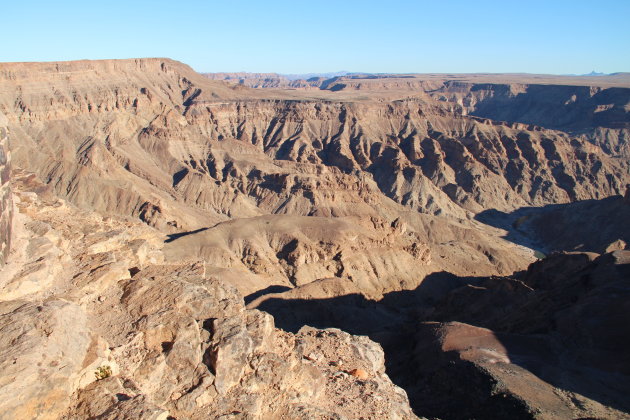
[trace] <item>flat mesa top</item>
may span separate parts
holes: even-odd
[[[354,73],[329,78],[321,77],[306,83],[290,84],[284,75],[277,75],[279,82],[260,87],[257,80],[270,75],[258,73],[228,73],[200,74],[184,63],[166,58],[142,58],[114,60],[88,60],[60,62],[0,63],[0,96],[11,102],[19,90],[21,95],[38,94],[43,91],[53,90],[71,95],[78,89],[85,91],[95,90],[165,86],[182,83],[194,85],[198,92],[188,92],[189,96],[195,94],[195,103],[225,103],[233,101],[269,100],[320,101],[349,102],[384,101],[412,98],[421,98],[440,89],[455,91],[459,88],[457,84],[531,85],[582,86],[589,88],[630,88],[630,73],[618,73],[600,76],[570,76],[509,73],[443,74],[366,74]],[[153,94],[161,96],[163,88],[155,88]],[[241,83],[241,79],[253,80],[252,87],[245,83]]]
[[[441,82],[454,81],[468,83],[509,84],[533,84],[556,85],[588,86],[609,87],[630,87],[630,72],[623,72],[608,75],[594,76],[555,75],[539,74],[515,73],[437,73],[415,74],[386,74],[346,76],[340,78],[340,80],[351,80],[364,82],[377,81],[382,82],[386,80],[390,82],[409,80]]]
[[[328,81],[339,83],[360,84],[365,87],[372,85],[377,85],[385,88],[425,82],[432,83],[457,82],[487,84],[529,84],[558,85],[630,88],[630,72],[622,72],[605,75],[560,75],[517,73],[415,73],[405,74],[383,73],[353,73],[329,77],[325,76],[312,78],[321,82]],[[217,73],[203,73],[206,77],[216,80],[223,80],[233,83],[238,83],[242,80],[259,80],[272,79],[283,80],[287,82],[307,81],[311,75],[293,75],[289,76],[277,73],[249,73],[245,72],[231,73],[221,72]]]
[[[605,75],[559,75],[516,73],[412,73],[406,74],[384,73],[360,73],[356,72],[335,77],[331,74],[321,75],[322,79],[335,79],[339,82],[359,82],[363,84],[388,84],[416,82],[438,82],[453,81],[469,83],[507,84],[529,84],[616,87],[630,88],[630,72],[622,72]],[[24,75],[33,72],[40,73],[63,72],[68,73],[99,69],[99,70],[114,71],[125,68],[146,69],[151,66],[164,64],[192,71],[187,65],[168,58],[135,58],[131,59],[86,60],[51,62],[0,62],[0,72],[10,72]],[[286,78],[286,75],[274,73],[222,72],[218,73],[204,73],[213,79],[226,80],[274,77]],[[301,75],[291,75],[290,80],[296,80]],[[307,79],[314,75],[302,75]]]

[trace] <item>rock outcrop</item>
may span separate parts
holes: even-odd
[[[627,300],[630,251],[616,251],[605,255],[589,254],[557,254],[531,265],[521,280],[508,289],[500,279],[471,284],[450,293],[444,301],[435,306],[435,312],[428,317],[442,322],[422,323],[417,328],[415,357],[410,364],[418,368],[408,378],[421,376],[425,379],[415,383],[415,391],[426,398],[417,400],[424,407],[417,410],[428,416],[463,418],[490,418],[493,414],[519,418],[621,418],[630,410],[625,397],[630,389],[628,370],[629,362],[624,343],[630,333],[627,321],[628,307]],[[456,400],[463,404],[444,403],[444,390],[459,396]],[[471,395],[472,388],[481,391],[481,395]],[[462,305],[470,309],[462,313]]]
[[[207,276],[203,263],[164,264],[163,249],[165,236],[139,222],[128,222],[83,211],[52,196],[49,189],[30,175],[17,171],[12,181],[18,210],[16,244],[8,265],[3,268],[3,286],[0,295],[0,350],[3,372],[0,388],[2,418],[105,418],[130,419],[203,418],[236,415],[243,418],[360,418],[415,418],[404,391],[394,385],[385,373],[384,356],[381,347],[365,337],[357,337],[341,331],[306,328],[295,335],[276,329],[271,315],[246,307],[236,288],[214,276]],[[357,376],[350,372],[360,368],[364,374]]]
[[[325,328],[336,326],[356,334],[366,334],[384,347],[390,377],[407,391],[414,412],[430,418],[466,419],[470,417],[484,419],[503,417],[528,419],[599,418],[624,418],[630,409],[625,397],[630,389],[629,362],[624,346],[628,336],[627,308],[629,252],[624,250],[601,255],[590,253],[555,254],[531,265],[526,272],[517,273],[512,277],[478,277],[458,278],[444,273],[428,276],[419,287],[412,291],[393,292],[378,301],[364,299],[355,289],[328,281],[315,289],[314,283],[287,291],[259,297],[247,306],[271,312],[285,330],[298,331],[305,324]]]

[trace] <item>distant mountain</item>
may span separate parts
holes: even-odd
[[[293,74],[279,74],[285,77],[290,80],[307,80],[313,78],[324,78],[326,79],[335,77],[344,76],[351,74],[350,72],[346,71],[337,71],[339,72],[319,73]]]

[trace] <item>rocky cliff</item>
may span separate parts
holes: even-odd
[[[202,262],[164,263],[164,236],[140,222],[126,222],[82,211],[60,200],[31,175],[16,172],[13,181],[17,209],[16,247],[3,271],[0,310],[1,418],[96,418],[129,419],[202,418],[231,415],[243,418],[347,418],[372,417],[414,418],[404,391],[392,384],[385,372],[382,348],[365,337],[355,337],[339,330],[305,328],[295,335],[276,329],[271,315],[246,308],[236,289],[216,276],[208,275]]]

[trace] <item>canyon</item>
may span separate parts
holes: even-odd
[[[0,64],[0,418],[128,419],[263,418],[521,419],[628,418],[630,411],[630,363],[626,346],[630,333],[630,73],[584,77],[509,74],[345,75],[302,80],[273,74],[201,74],[174,59],[150,59]]]

